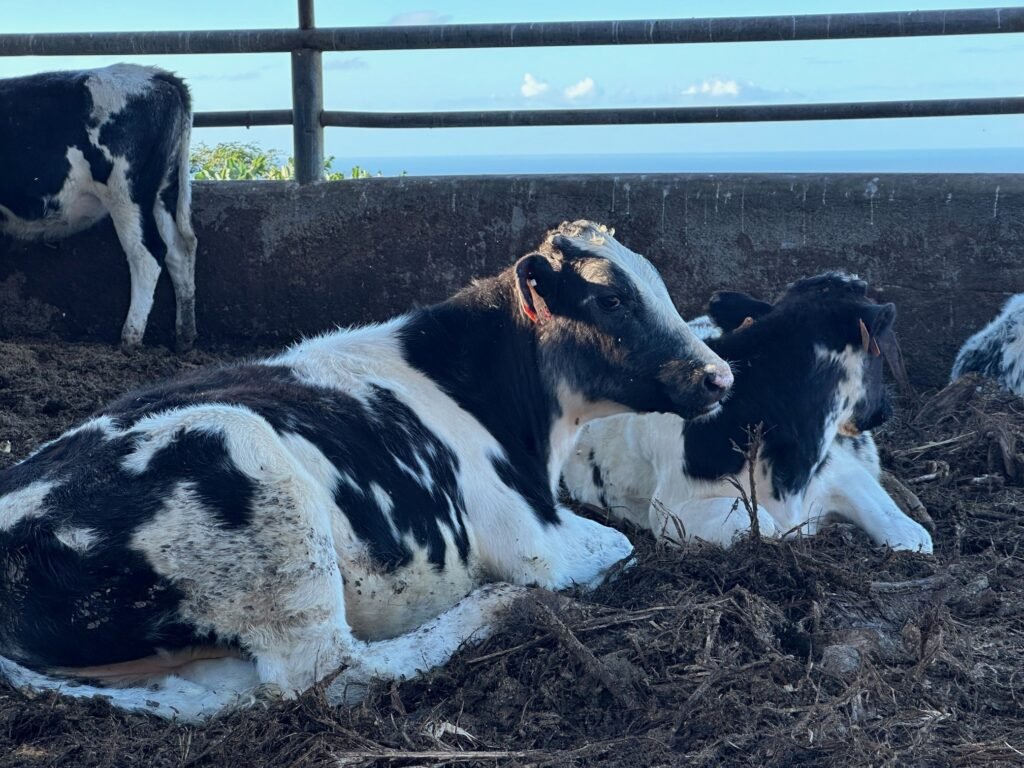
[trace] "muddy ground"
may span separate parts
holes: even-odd
[[[296,701],[240,712],[205,727],[189,727],[114,711],[103,700],[75,701],[50,694],[30,698],[0,684],[0,766],[177,766],[508,765],[992,766],[1024,764],[1024,401],[972,379],[937,394],[905,398],[897,418],[878,435],[885,465],[911,490],[900,500],[913,508],[915,492],[933,522],[935,557],[876,550],[857,530],[838,526],[811,540],[742,542],[729,552],[705,544],[665,552],[634,531],[640,563],[594,593],[562,596],[538,595],[520,605],[502,630],[481,646],[464,650],[447,667],[416,681],[377,688],[362,706],[336,711],[315,690]],[[104,402],[132,386],[231,355],[199,352],[180,358],[157,348],[127,355],[105,346],[0,342],[0,468],[6,467]]]

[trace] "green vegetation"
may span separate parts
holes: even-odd
[[[285,161],[281,152],[265,149],[254,143],[228,142],[211,146],[201,143],[193,146],[190,160],[192,177],[196,180],[292,180],[294,176],[294,158],[288,157]],[[325,179],[331,181],[370,178],[371,173],[357,165],[352,167],[349,175],[332,169],[333,157],[328,157],[324,163]]]

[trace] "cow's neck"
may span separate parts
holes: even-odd
[[[767,345],[760,351],[747,356],[721,343],[710,342],[710,346],[722,356],[735,361],[736,383],[720,414],[706,421],[689,421],[685,427],[686,466],[689,474],[708,479],[741,472],[745,462],[744,457],[734,446],[748,446],[747,429],[761,423],[764,430],[759,458],[771,465],[771,494],[776,500],[794,494],[804,487],[820,463],[836,432],[835,406],[841,375],[836,366],[820,364],[810,349],[787,355],[772,352]]]
[[[411,315],[402,332],[403,348],[407,360],[431,378],[464,409],[473,415],[503,446],[510,464],[550,489],[552,456],[562,448],[552,449],[554,427],[564,416],[555,385],[547,381],[541,370],[535,333],[514,304],[514,290],[507,274],[473,284],[446,302],[420,310]]]
[[[595,402],[588,400],[562,382],[556,388],[556,398],[558,405],[557,415],[553,421],[549,435],[550,451],[547,464],[552,493],[556,493],[562,467],[568,459],[580,430],[588,422],[599,418],[630,411],[624,406],[607,400]]]

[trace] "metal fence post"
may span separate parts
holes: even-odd
[[[323,106],[322,54],[319,50],[302,49],[291,52],[293,120],[293,134],[296,182],[306,184],[322,180],[324,160],[323,129],[321,118]],[[314,0],[298,0],[299,29],[313,29],[315,25],[314,14]]]

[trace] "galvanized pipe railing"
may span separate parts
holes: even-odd
[[[349,51],[603,45],[682,44],[770,41],[820,40],[1012,33],[1024,31],[1024,7],[961,10],[859,13],[722,18],[571,22],[241,30],[96,33],[0,34],[0,56],[209,54],[290,52],[294,50]]]
[[[322,111],[321,121],[324,126],[393,129],[432,128],[503,127],[643,124],[683,124],[839,120],[1024,114],[1024,97],[862,102],[649,108],[487,111],[415,112]],[[202,127],[287,125],[292,123],[292,112],[288,110],[197,112],[194,125]]]
[[[303,48],[291,52],[292,95],[293,109],[289,117],[293,119],[293,136],[295,179],[300,184],[307,184],[323,179],[324,154],[323,125],[321,117],[323,105],[322,52],[315,49]],[[314,0],[298,0],[299,28],[303,31],[310,31],[315,29]]]
[[[878,102],[607,109],[435,112],[373,112],[323,111],[321,52],[408,49],[444,49],[595,45],[687,44],[1024,33],[1024,7],[958,10],[621,21],[326,28],[315,28],[313,0],[298,0],[299,29],[108,33],[0,34],[0,56],[127,55],[288,52],[292,55],[293,109],[198,112],[194,117],[195,127],[278,125],[294,125],[296,177],[301,184],[323,178],[323,126],[391,128],[429,128],[833,120],[1007,114],[1024,113],[1024,98],[980,98]]]

